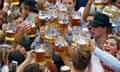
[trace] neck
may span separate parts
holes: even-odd
[[[107,38],[106,34],[103,34],[105,35],[98,37],[100,38],[96,38],[96,42],[98,43],[98,47],[102,49],[104,43]]]

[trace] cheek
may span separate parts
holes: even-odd
[[[117,51],[117,48],[111,48],[110,53],[113,55],[115,55]]]

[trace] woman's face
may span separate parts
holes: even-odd
[[[115,39],[107,39],[104,44],[103,46],[103,50],[115,56],[115,55],[117,51],[117,43]]]

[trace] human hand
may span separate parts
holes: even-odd
[[[90,39],[89,40],[89,47],[92,52],[94,52],[95,48],[96,48],[95,41],[94,41]]]
[[[29,33],[31,30],[32,26],[33,25],[28,22],[26,21],[22,23],[23,27],[24,27],[24,31],[25,33]]]

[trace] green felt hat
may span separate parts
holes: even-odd
[[[101,13],[97,13],[94,17],[93,21],[91,21],[90,25],[93,26],[111,26],[113,24],[110,23],[109,16],[106,15]]]

